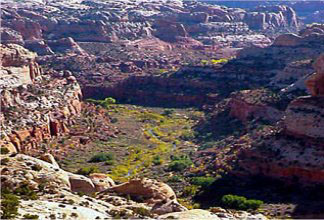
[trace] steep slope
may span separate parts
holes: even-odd
[[[54,136],[60,135],[68,131],[68,126],[71,122],[71,118],[82,110],[80,100],[82,98],[80,87],[73,76],[69,72],[61,73],[58,78],[48,74],[43,74],[41,69],[35,60],[37,55],[18,45],[10,44],[6,46],[1,44],[1,73],[1,147],[6,147],[12,152],[27,152],[37,148],[38,151],[41,142]]]

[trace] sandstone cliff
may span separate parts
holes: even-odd
[[[1,141],[1,146],[5,146],[14,152],[30,151],[33,148],[38,148],[40,143],[45,139],[68,132],[68,124],[71,123],[70,118],[80,112],[81,105],[80,100],[82,95],[78,84],[73,76],[54,78],[50,74],[44,75],[35,60],[37,55],[17,45],[9,45],[7,46],[1,45],[2,62],[1,69],[2,74],[1,77],[1,127],[2,134]]]

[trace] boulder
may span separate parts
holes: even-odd
[[[90,178],[94,185],[97,192],[103,191],[113,186],[115,186],[115,184],[113,180],[105,174],[99,173],[92,173],[91,175],[90,173]]]
[[[186,208],[177,202],[173,200],[169,200],[167,201],[163,201],[155,204],[152,208],[151,212],[156,214],[161,215],[168,213],[176,212],[180,212],[187,211],[187,208]]]
[[[80,192],[84,193],[89,194],[96,192],[96,188],[93,182],[88,178],[84,176],[75,174],[69,173],[69,179],[71,186],[71,190],[74,192]]]
[[[158,219],[195,219],[214,220],[219,220],[220,218],[216,215],[208,211],[200,209],[191,209],[193,210],[189,210],[182,212],[178,212],[161,215]]]
[[[164,183],[154,180],[146,178],[142,178],[144,179],[133,179],[125,183],[109,188],[108,191],[110,191],[122,194],[134,196],[139,196],[145,199],[148,204],[152,204],[153,205],[161,201],[167,201],[169,200],[176,201],[176,195],[172,189],[171,187]]]
[[[58,168],[59,168],[59,166],[54,157],[54,156],[48,153],[45,154],[40,157],[41,161],[42,160],[52,164],[54,166]]]

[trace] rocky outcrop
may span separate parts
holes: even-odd
[[[17,45],[9,45],[7,46],[1,45],[2,53],[1,61],[2,61],[1,71],[4,73],[1,77],[1,103],[2,109],[1,114],[2,122],[1,126],[2,132],[1,145],[7,147],[13,151],[28,152],[28,151],[37,150],[37,146],[45,139],[68,132],[68,125],[72,116],[80,113],[81,109],[80,99],[82,98],[80,87],[73,76],[69,76],[65,78],[53,78],[49,75],[42,75],[41,70],[35,60],[36,54],[29,51]],[[12,146],[15,146],[15,151]]]
[[[316,73],[310,76],[306,81],[306,85],[312,96],[313,97],[302,97],[298,98],[290,103],[286,111],[286,115],[285,122],[286,130],[293,135],[300,135],[312,138],[324,138],[324,118],[322,117],[324,114],[324,96],[324,55],[321,55],[315,62],[314,66]]]
[[[41,155],[40,159],[45,161],[49,163],[58,168],[59,168],[59,166],[54,157],[54,156],[48,153]]]
[[[93,3],[88,1],[80,2],[66,2],[66,4],[50,2],[46,5],[33,1],[34,7],[29,7],[29,4],[19,3],[19,9],[12,8],[9,0],[3,5],[2,24],[3,28],[2,37],[4,43],[24,43],[34,45],[36,51],[42,54],[50,54],[50,51],[38,42],[42,40],[51,42],[52,41],[67,41],[60,39],[72,38],[78,42],[92,42],[113,43],[122,40],[137,40],[146,38],[154,35],[163,40],[181,45],[183,43],[177,41],[177,37],[193,38],[197,39],[208,31],[207,38],[213,42],[213,36],[220,36],[225,33],[237,36],[249,34],[255,30],[268,32],[272,30],[280,30],[295,29],[299,26],[295,12],[292,8],[285,6],[271,6],[261,7],[248,11],[238,8],[230,8],[198,2],[150,1],[143,3],[136,1],[131,3],[127,2],[106,1]],[[221,24],[226,23],[235,28],[227,28]],[[220,24],[223,28],[214,28]]]
[[[164,20],[160,19],[162,20],[157,20],[155,24],[153,25],[155,26],[157,31],[156,30],[155,36],[156,36],[162,40],[169,42],[175,42],[178,36],[179,37],[188,37],[188,34],[183,25],[183,24],[166,20]]]
[[[188,210],[186,208],[178,203],[174,192],[171,187],[164,183],[154,180],[145,178],[143,179],[132,179],[125,183],[119,185],[113,186],[102,192],[104,194],[107,192],[115,192],[124,195],[129,195],[133,197],[138,198],[144,199],[144,201],[147,205],[153,207],[151,212],[159,215],[172,212],[176,212]]]
[[[271,122],[279,121],[283,117],[283,112],[275,108],[270,106],[271,101],[272,97],[271,98],[271,93],[263,90],[245,90],[238,93],[232,95],[232,97],[228,104],[230,109],[230,115],[244,122],[246,122],[252,119],[262,119]]]
[[[79,192],[89,194],[96,192],[96,190],[95,186],[91,180],[91,179],[88,178],[84,176],[75,174],[69,174],[69,179],[71,186],[71,190],[74,192]]]
[[[288,184],[293,184],[314,185],[314,184],[323,185],[324,181],[323,174],[324,174],[323,165],[324,162],[321,156],[323,154],[324,126],[324,99],[321,94],[322,77],[313,77],[320,76],[323,70],[323,56],[320,56],[315,63],[314,67],[317,72],[306,80],[306,84],[313,96],[305,96],[299,97],[290,102],[279,124],[271,128],[269,126],[269,131],[263,131],[260,139],[260,134],[254,136],[257,140],[252,142],[250,146],[246,145],[244,150],[242,147],[238,156],[239,160],[238,164],[246,173],[238,171],[238,173],[245,175],[261,175],[283,180]]]
[[[14,44],[10,44],[6,46],[4,45],[0,45],[1,57],[1,70],[0,68],[1,73],[0,84],[1,88],[6,87],[13,87],[28,83],[29,84],[33,82],[37,77],[41,75],[41,70],[39,66],[36,62],[36,54],[27,50],[21,46]]]
[[[247,14],[244,18],[244,21],[248,24],[250,28],[259,30],[272,29],[287,27],[289,27],[293,29],[297,29],[299,25],[298,26],[297,16],[295,12],[292,8],[285,6],[263,6],[252,10],[254,11]]]
[[[22,154],[17,154],[9,156],[1,155],[1,179],[2,195],[8,192],[15,194],[19,197],[20,203],[16,219],[23,219],[25,214],[32,214],[44,219],[55,216],[58,218],[64,216],[77,219],[82,218],[86,219],[105,218],[111,219],[117,216],[122,216],[126,218],[142,218],[149,217],[157,219],[159,215],[176,211],[186,211],[186,209],[174,201],[162,210],[155,208],[155,212],[150,206],[128,199],[108,193],[107,190],[103,193],[97,195],[93,194],[94,185],[89,178],[67,172],[47,162]],[[145,195],[152,195],[153,191],[149,191],[155,187],[158,196],[164,195],[167,197],[174,194],[171,188],[164,184],[151,180],[145,180],[146,186]],[[123,188],[123,192],[127,191],[126,185],[130,187],[129,192],[135,193],[136,189],[134,184],[125,183],[120,185],[119,189]],[[91,176],[101,178],[103,174],[94,174]],[[92,193],[92,198],[81,193]],[[143,187],[139,187],[140,192],[144,192]],[[79,195],[73,192],[79,192]],[[112,188],[118,188],[118,186]]]
[[[91,173],[89,177],[93,183],[95,187],[96,191],[101,192],[99,191],[103,191],[111,187],[115,186],[115,184],[113,180],[105,174],[97,173]]]
[[[158,219],[204,219],[208,220],[229,219],[253,219],[266,220],[267,218],[261,214],[254,214],[254,215],[244,211],[236,211],[230,212],[223,209],[214,207],[215,208],[211,208],[211,211],[208,211],[200,209],[195,209],[182,212],[171,213],[160,216],[159,217]]]
[[[276,46],[298,46],[299,42],[301,41],[301,37],[297,36],[299,35],[291,34],[285,34],[283,35],[279,35],[281,36],[277,37],[273,45]]]
[[[324,54],[322,54],[316,61],[314,65],[314,66],[316,73],[315,73],[309,77],[306,81],[306,85],[312,96],[324,96]]]
[[[50,48],[56,53],[70,53],[82,55],[87,55],[87,54],[74,40],[70,37],[66,38],[63,38],[59,40],[53,41],[48,41],[47,43]]]
[[[174,192],[167,184],[153,180],[144,178],[145,179],[133,179],[128,182],[109,188],[108,190],[111,191],[127,195],[128,194],[132,196],[139,196],[144,197],[147,201],[149,203],[156,203],[157,201],[170,200],[176,200],[176,196]]]
[[[300,97],[290,103],[286,111],[285,124],[288,133],[292,135],[300,136],[304,136],[312,138],[324,138],[324,118],[322,117],[324,113],[324,107],[323,103],[324,99],[323,97]]]

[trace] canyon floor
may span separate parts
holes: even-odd
[[[314,189],[305,192],[301,188],[285,186],[279,181],[258,177],[247,179],[224,174],[216,176],[215,172],[208,173],[218,190],[212,190],[193,184],[192,180],[196,173],[204,169],[200,163],[190,163],[190,169],[184,172],[171,170],[169,166],[174,156],[186,156],[192,161],[199,161],[199,156],[194,152],[204,149],[200,146],[210,146],[210,139],[202,141],[199,137],[200,133],[197,130],[197,124],[206,116],[204,112],[197,108],[167,108],[125,104],[112,104],[105,108],[84,102],[82,114],[76,124],[71,127],[70,134],[77,133],[91,127],[100,129],[105,121],[113,121],[113,126],[109,122],[110,130],[114,129],[116,135],[108,136],[97,130],[82,132],[82,136],[64,136],[48,144],[53,147],[66,150],[64,155],[58,155],[58,162],[63,169],[75,173],[84,168],[93,168],[103,173],[107,173],[118,184],[134,178],[143,177],[160,180],[171,186],[176,192],[179,202],[190,209],[201,207],[205,209],[218,205],[222,196],[228,194],[238,194],[249,198],[260,199],[266,203],[253,213],[261,213],[271,218],[317,217],[321,215],[322,202],[320,196],[310,195],[321,189]],[[107,161],[97,162],[90,162],[91,158],[95,155],[108,152],[112,156]],[[80,146],[72,142],[76,139],[88,140]],[[99,113],[97,117],[92,114],[95,107]]]

